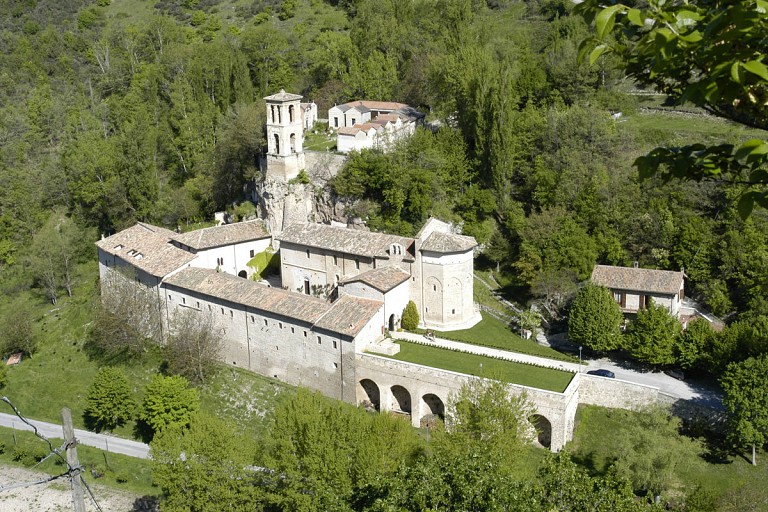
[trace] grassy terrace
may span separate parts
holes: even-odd
[[[400,353],[390,357],[393,359],[442,369],[470,375],[492,377],[505,382],[559,392],[563,392],[573,377],[573,373],[491,358],[489,357],[448,350],[409,342],[402,340],[396,340],[401,348]]]
[[[516,334],[503,322],[489,315],[482,313],[483,320],[470,329],[446,332],[435,331],[437,337],[450,340],[464,342],[470,344],[505,350],[557,360],[570,362],[574,362],[578,360],[563,354],[551,348],[538,345],[534,340],[525,340]]]

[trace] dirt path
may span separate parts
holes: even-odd
[[[54,482],[9,490],[0,491],[0,510],[7,512],[33,511],[38,512],[63,512],[72,510],[71,492],[68,481],[64,479],[59,479]],[[129,512],[134,510],[134,504],[139,496],[99,486],[90,486],[103,512]],[[46,474],[12,466],[0,465],[0,487],[47,478]],[[92,501],[86,497],[86,510],[90,512],[97,510]]]

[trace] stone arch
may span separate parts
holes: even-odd
[[[363,392],[359,395],[361,398],[360,402],[365,408],[369,408],[376,411],[380,411],[380,391],[378,385],[373,381],[369,379],[362,379],[359,383],[360,388]]]
[[[409,391],[405,388],[398,385],[391,386],[391,391],[393,399],[391,410],[408,414],[411,414],[411,396]]]
[[[396,327],[396,319],[395,314],[391,314],[388,321],[388,327],[389,331],[395,331]]]
[[[296,151],[296,137],[295,133],[291,133],[290,138],[290,149],[291,153],[295,153]]]
[[[278,134],[274,134],[274,144],[275,154],[280,154],[280,141],[279,136]]]
[[[536,441],[542,446],[546,448],[551,448],[552,428],[551,422],[545,417],[539,414],[535,414],[531,416],[530,420],[536,431]]]
[[[238,274],[238,277],[245,278],[247,278],[247,272],[245,270],[241,270]]]
[[[423,402],[427,407],[431,414],[437,415],[440,419],[444,419],[445,415],[445,406],[441,398],[437,395],[430,393],[426,393],[422,398]]]
[[[289,122],[292,123],[294,122],[295,113],[294,112],[294,105],[289,105],[288,109],[289,117]]]

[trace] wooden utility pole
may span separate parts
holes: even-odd
[[[74,469],[70,477],[73,501],[73,508],[74,512],[85,512],[84,495],[80,475],[81,470],[76,448],[76,443],[70,408],[63,408],[61,413],[64,438],[66,445],[66,455],[68,466]]]

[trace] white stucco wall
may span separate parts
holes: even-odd
[[[231,245],[201,250],[197,253],[198,256],[191,266],[202,268],[215,269],[218,267],[220,271],[233,275],[238,275],[239,272],[244,271],[249,278],[254,270],[247,266],[248,261],[252,258],[251,251],[255,255],[264,251],[271,245],[271,238],[249,241]],[[217,260],[223,258],[223,265],[218,265]]]

